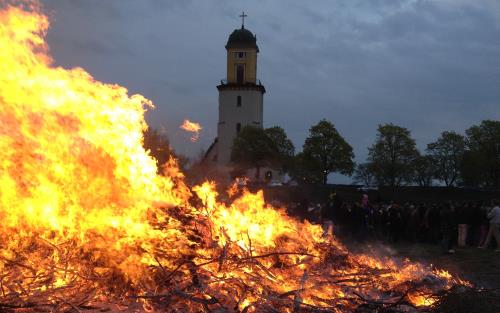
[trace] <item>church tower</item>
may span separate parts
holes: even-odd
[[[257,55],[259,51],[256,41],[256,36],[244,26],[244,18],[247,16],[243,13],[241,16],[243,20],[241,28],[233,31],[230,35],[225,47],[227,51],[227,79],[221,81],[221,84],[217,86],[219,93],[219,117],[217,134],[216,153],[216,160],[219,165],[225,165],[229,164],[230,160],[232,145],[235,138],[241,129],[245,126],[249,125],[257,127],[263,127],[263,94],[266,92],[264,87],[257,78]]]

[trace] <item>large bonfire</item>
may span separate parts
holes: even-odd
[[[283,208],[274,208],[264,202],[262,192],[251,193],[243,189],[231,189],[231,203],[219,202],[212,182],[189,188],[173,159],[163,166],[163,175],[157,175],[157,163],[142,146],[143,132],[147,127],[143,112],[153,104],[141,95],[129,96],[125,87],[97,82],[82,68],[66,69],[54,66],[44,39],[50,22],[36,3],[5,7],[0,14],[0,311],[35,312],[125,311],[132,312],[337,312],[372,311],[390,308],[403,311],[423,309],[436,301],[435,296],[462,282],[448,274],[416,263],[352,254],[330,234],[324,234],[320,226],[298,221],[287,216]]]

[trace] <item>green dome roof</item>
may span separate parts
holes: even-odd
[[[226,49],[233,48],[256,48],[258,53],[258,47],[256,43],[256,36],[254,36],[252,32],[242,27],[241,29],[237,29],[232,32],[228,39],[227,43],[225,47]]]

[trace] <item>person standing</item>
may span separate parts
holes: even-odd
[[[371,228],[372,218],[372,211],[370,206],[369,199],[367,194],[363,194],[361,202],[361,206],[363,213],[363,237],[367,236]]]
[[[479,230],[479,234],[478,247],[480,248],[485,245],[484,244],[486,240],[489,230],[489,220],[487,214],[488,213],[490,209],[489,207],[485,205],[481,205],[480,207],[478,220],[479,219],[480,220],[479,225],[480,223]]]
[[[417,237],[420,224],[420,221],[419,210],[414,204],[410,205],[408,209],[409,211],[409,215],[407,221],[407,230],[408,238],[411,242],[412,243],[416,243],[417,241]]]
[[[470,219],[470,227],[468,233],[469,233],[468,240],[468,244],[475,246],[479,246],[478,245],[480,238],[481,216],[481,208],[478,202],[472,202],[470,205],[470,209],[469,213]]]
[[[389,214],[390,231],[393,242],[397,243],[401,238],[401,234],[403,225],[402,226],[403,222],[402,216],[401,209],[398,204],[394,203],[392,203],[390,207]]]
[[[433,204],[430,209],[428,216],[428,220],[430,227],[430,239],[431,243],[437,243],[440,237],[441,213],[440,215],[440,212],[441,206],[436,205],[438,204]]]
[[[466,242],[469,224],[470,220],[469,211],[469,204],[467,203],[463,203],[462,205],[458,206],[456,216],[457,216],[458,228],[458,246],[460,247],[464,247],[466,246]]]
[[[500,210],[499,203],[495,198],[492,202],[492,208],[487,215],[490,221],[489,229],[487,237],[484,243],[480,248],[487,248],[491,242],[491,238],[494,237],[496,241],[497,246],[495,251],[500,253]]]
[[[446,203],[443,207],[440,212],[440,225],[442,237],[441,244],[442,249],[443,253],[448,253],[452,254],[456,252],[452,247],[453,239],[453,235],[456,234],[455,231],[456,226],[455,211],[453,205],[450,203]]]

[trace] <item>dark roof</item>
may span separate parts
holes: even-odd
[[[209,155],[215,147],[218,141],[218,138],[216,137],[213,142],[209,147],[206,152],[203,158],[202,162],[205,162],[207,159]],[[209,159],[208,161],[210,161]]]
[[[226,49],[233,48],[253,48],[257,49],[257,53],[259,51],[258,47],[256,43],[256,36],[254,36],[252,32],[242,27],[241,29],[237,29],[232,32],[229,37],[227,43],[225,47]]]

